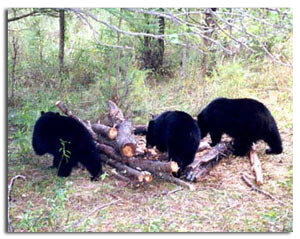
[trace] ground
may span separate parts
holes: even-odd
[[[262,161],[262,166],[265,182],[261,188],[287,204],[283,205],[249,189],[241,179],[241,173],[245,172],[252,173],[248,157],[234,157],[223,161],[199,182],[195,184],[197,190],[191,191],[184,189],[165,195],[179,188],[178,186],[155,178],[153,183],[139,187],[129,185],[110,176],[111,167],[106,166],[104,170],[110,174],[100,182],[90,182],[86,170],[78,169],[67,179],[58,178],[53,170],[46,169],[52,162],[51,157],[47,160],[36,157],[32,160],[19,166],[16,172],[9,170],[9,175],[22,174],[26,176],[26,182],[19,180],[15,182],[12,194],[13,201],[11,208],[12,221],[16,231],[172,231],[204,231],[208,232],[217,231],[292,231],[292,163],[291,158],[292,144],[290,140],[292,132],[282,132],[285,153],[275,156],[267,156],[263,153],[265,144],[259,144],[260,151],[259,156]],[[86,221],[76,227],[71,226],[100,205],[108,203],[120,198],[120,201],[94,213],[88,217]],[[13,162],[9,162],[10,169]]]

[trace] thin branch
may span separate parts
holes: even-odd
[[[234,41],[245,47],[253,53],[254,52],[256,51],[250,47],[246,44],[241,41],[240,41],[234,37],[230,34],[228,33],[215,21],[216,26],[226,35]]]
[[[210,10],[210,13],[216,17],[216,18],[225,23],[225,24],[234,28],[241,32],[242,32],[249,36],[253,39],[257,40],[260,45],[261,45],[263,49],[270,58],[275,62],[281,65],[292,68],[293,66],[289,64],[284,63],[274,57],[268,50],[265,46],[263,40],[260,36],[256,35],[253,34],[247,31],[245,27],[242,28],[238,27],[234,24],[229,23],[227,20],[225,20],[219,16],[219,15],[214,12]]]
[[[109,47],[121,49],[134,50],[134,48],[132,47],[116,45],[112,45],[108,44],[102,42],[98,39],[97,34],[95,30],[88,20],[84,15],[85,14],[83,14],[79,12],[75,12],[75,13],[78,17],[80,19],[84,21],[84,23],[86,23],[92,31],[93,33],[94,38],[98,44],[106,47]]]
[[[9,184],[8,187],[8,227],[10,232],[13,232],[14,230],[13,226],[11,225],[10,214],[10,202],[11,198],[10,196],[13,185],[15,180],[19,178],[20,178],[25,181],[26,180],[25,176],[21,175],[17,175],[15,176],[11,179]]]
[[[174,34],[156,34],[144,33],[138,32],[140,33],[135,32],[127,31],[122,30],[115,26],[108,23],[97,18],[93,15],[87,11],[83,11],[79,9],[75,8],[70,8],[69,10],[77,13],[81,13],[91,18],[95,21],[104,25],[113,30],[122,34],[128,35],[131,36],[146,36],[151,37],[157,39],[161,39],[167,37],[174,37]],[[185,35],[189,33],[176,33],[176,35],[180,36],[181,35]]]
[[[256,187],[256,186],[251,183],[246,174],[244,174],[241,176],[243,180],[246,184],[248,186],[253,190],[262,194],[273,200],[278,202],[283,205],[287,205],[286,203],[276,198],[269,193],[264,191],[264,190],[261,189]]]
[[[35,10],[36,11],[33,11],[27,14],[16,17],[11,18],[7,19],[7,22],[10,22],[19,20],[26,17],[33,16],[37,14],[40,14],[40,12]]]
[[[84,217],[82,218],[78,221],[74,223],[69,226],[65,227],[64,230],[65,230],[71,227],[75,228],[79,226],[81,224],[88,218],[93,214],[98,211],[111,205],[116,203],[122,199],[118,199],[109,203],[98,206],[95,208],[89,213]]]

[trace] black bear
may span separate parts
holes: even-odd
[[[34,127],[32,142],[33,149],[37,155],[43,155],[48,153],[54,156],[52,167],[58,168],[58,176],[65,177],[69,176],[71,174],[72,168],[78,164],[78,162],[82,163],[87,169],[92,176],[91,180],[97,179],[102,173],[102,164],[98,149],[96,147],[95,143],[86,128],[78,121],[70,117],[62,116],[59,113],[49,112],[44,113],[42,110],[40,118],[37,121]]]
[[[193,162],[196,153],[199,146],[201,136],[199,128],[196,121],[188,114],[184,112],[180,111],[166,111],[155,118],[149,122],[146,135],[147,147],[156,146],[159,151],[164,152],[168,152],[168,159],[177,162],[179,167],[180,167],[179,172],[175,176],[179,177],[185,169],[187,165]]]
[[[209,132],[212,142],[212,146],[213,146],[220,142],[222,134],[225,133],[234,138],[233,150],[235,155],[240,156],[246,155],[250,150],[253,143],[259,140],[263,140],[269,145],[270,149],[265,150],[267,154],[280,154],[282,151],[282,144],[280,135],[275,121],[269,110],[268,110],[264,104],[256,100],[247,98],[237,99],[217,98],[204,108],[198,116],[198,125],[204,138]]]

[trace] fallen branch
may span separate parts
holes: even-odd
[[[182,191],[183,189],[183,187],[179,187],[175,189],[170,191],[164,191],[161,193],[155,195],[154,197],[167,196],[171,194],[175,193],[179,191]]]
[[[186,172],[186,178],[188,181],[192,181],[196,182],[200,181],[201,177],[204,175],[208,174],[208,172],[224,158],[229,156],[231,153],[230,144],[228,143],[220,143],[215,146],[208,152],[204,155],[200,157],[195,159],[191,164],[187,166]]]
[[[74,223],[69,226],[64,228],[65,231],[67,228],[74,227],[72,228],[77,227],[81,224],[88,218],[93,214],[96,212],[109,206],[116,203],[122,199],[118,199],[109,203],[105,204],[99,206],[94,209],[84,217],[77,222]]]
[[[156,176],[168,181],[176,184],[183,187],[187,188],[192,191],[196,190],[195,189],[195,186],[178,178],[175,177],[168,174],[162,173],[157,173],[155,174]]]
[[[119,180],[129,183],[130,183],[134,182],[132,181],[127,177],[123,175],[120,174],[114,170],[111,171],[111,172],[113,176]]]
[[[257,152],[256,146],[257,145],[253,144],[251,150],[249,154],[250,162],[251,162],[252,168],[255,174],[256,180],[257,185],[262,185],[263,183],[263,176],[262,172],[261,163],[258,157]]]
[[[267,192],[266,192],[263,190],[258,188],[249,181],[251,180],[249,180],[247,175],[245,174],[244,174],[241,176],[243,180],[246,184],[248,186],[253,190],[264,195],[273,200],[278,202],[283,205],[287,205],[287,204],[280,200],[276,198]]]
[[[210,144],[207,142],[200,142],[199,147],[197,151],[198,152],[205,151],[203,150],[210,149],[211,148]]]
[[[109,101],[108,103],[110,110],[109,115],[108,113],[108,117],[112,125],[117,124],[119,124],[123,122],[124,120],[125,122],[125,118],[122,112],[118,106],[112,101]]]
[[[15,180],[19,178],[20,178],[25,181],[26,180],[25,176],[21,175],[17,175],[13,177],[12,177],[8,186],[8,230],[9,232],[13,232],[14,230],[13,226],[11,225],[10,214],[10,206],[11,196],[10,196],[13,185]]]

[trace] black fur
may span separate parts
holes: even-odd
[[[177,162],[180,168],[179,173],[175,176],[180,176],[186,167],[188,165],[193,162],[196,153],[200,142],[200,131],[195,120],[188,114],[184,112],[180,111],[168,111],[163,113],[154,119],[150,121],[148,127],[146,137],[147,143],[147,147],[156,146],[159,151],[164,152],[168,152],[169,161],[170,160]]]
[[[48,153],[54,156],[53,167],[58,168],[58,176],[65,177],[69,176],[71,174],[72,168],[78,164],[78,162],[82,163],[87,169],[92,176],[91,180],[94,180],[102,174],[102,165],[98,150],[91,136],[85,127],[78,121],[69,117],[62,116],[58,113],[50,112],[41,112],[41,116],[37,121],[34,127],[32,142],[33,149],[37,155],[43,155]],[[63,148],[71,153],[65,152],[65,155],[69,155],[69,158],[63,156],[62,148]]]
[[[266,106],[257,100],[245,98],[241,99],[237,99],[217,98],[210,103],[198,116],[198,122],[203,138],[209,133],[210,134],[213,146],[220,142],[222,134],[225,133],[234,138],[234,144],[233,146],[235,155],[242,156],[246,155],[250,150],[253,143],[259,140],[263,140],[269,145],[270,149],[265,150],[267,154],[280,154],[282,151],[282,142],[275,120]]]

